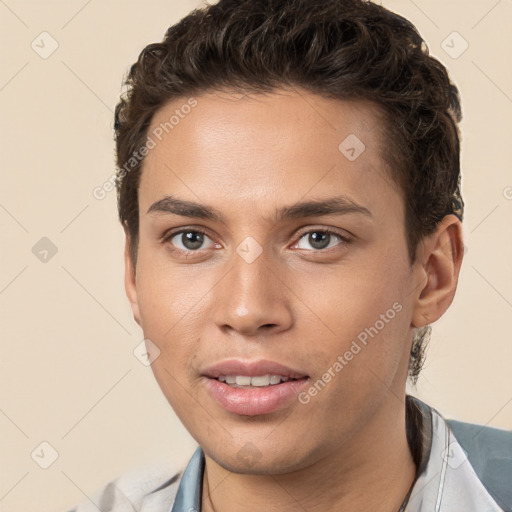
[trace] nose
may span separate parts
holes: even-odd
[[[245,336],[276,334],[290,328],[293,322],[290,299],[292,295],[289,289],[279,275],[279,270],[272,267],[271,263],[263,254],[254,261],[249,263],[235,253],[233,261],[228,272],[215,288],[214,307],[214,322],[223,331],[233,331]]]

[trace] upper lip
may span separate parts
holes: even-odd
[[[286,366],[276,362],[265,360],[256,360],[250,361],[238,359],[228,359],[220,362],[208,367],[202,371],[202,374],[207,377],[216,379],[220,376],[249,376],[251,377],[265,375],[276,375],[293,379],[307,378],[307,374],[295,369]]]

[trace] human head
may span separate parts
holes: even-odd
[[[117,106],[115,127],[117,148],[119,217],[130,237],[132,259],[136,264],[139,226],[138,188],[144,163],[140,149],[147,145],[148,129],[156,112],[173,99],[200,95],[213,90],[247,93],[269,92],[285,87],[298,88],[327,98],[370,101],[380,112],[385,142],[382,157],[386,162],[392,179],[402,190],[405,208],[405,226],[410,262],[414,262],[419,242],[433,232],[447,214],[454,213],[462,219],[463,202],[460,195],[459,138],[457,124],[460,119],[460,106],[457,88],[451,83],[444,66],[429,55],[424,41],[410,22],[378,5],[361,0],[241,0],[220,0],[217,4],[196,10],[168,30],[163,42],[147,45],[127,76],[127,93]],[[412,346],[410,372],[413,379],[419,375],[428,329],[420,330]]]

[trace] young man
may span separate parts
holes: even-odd
[[[414,381],[420,371],[429,325],[443,315],[453,300],[462,259],[459,133],[460,107],[458,93],[440,62],[430,57],[420,36],[408,21],[375,4],[359,0],[223,0],[196,11],[169,29],[163,42],[147,46],[129,72],[127,92],[116,109],[119,214],[126,233],[126,289],[135,319],[143,330],[154,374],[166,398],[199,446],[184,472],[160,471],[110,483],[97,500],[99,510],[156,512],[343,511],[381,511],[491,512],[512,509],[512,440],[508,432],[455,422],[447,423],[438,412],[404,392],[408,376]],[[77,511],[96,510],[91,504]]]

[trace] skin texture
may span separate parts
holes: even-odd
[[[203,511],[388,510],[398,510],[414,478],[415,468],[407,444],[405,432],[405,386],[413,329],[438,320],[453,300],[462,256],[461,224],[454,216],[447,216],[434,234],[420,244],[414,265],[409,262],[406,242],[403,199],[382,158],[385,142],[377,110],[370,104],[327,99],[303,91],[281,90],[264,96],[214,92],[197,96],[197,106],[170,131],[146,157],[139,190],[140,235],[136,270],[125,246],[126,288],[135,319],[161,353],[151,366],[160,387],[184,425],[206,452],[206,469],[203,487]],[[374,325],[395,303],[401,309],[306,405],[294,398],[269,415],[249,416],[228,412],[208,393],[202,373],[207,366],[231,358],[275,361],[310,376],[306,391],[348,350],[361,332]],[[352,212],[278,220],[276,211],[303,201],[328,199],[338,195],[367,209],[369,213]],[[147,210],[167,195],[214,208],[222,219],[204,219]],[[337,147],[351,133],[365,144],[365,150],[352,162]],[[253,237],[263,252],[250,264],[235,251],[245,237]],[[203,229],[207,234],[199,250],[187,249],[177,231]],[[187,98],[163,106],[153,120],[151,129],[166,121]],[[333,230],[327,249],[315,248],[309,234]]]

